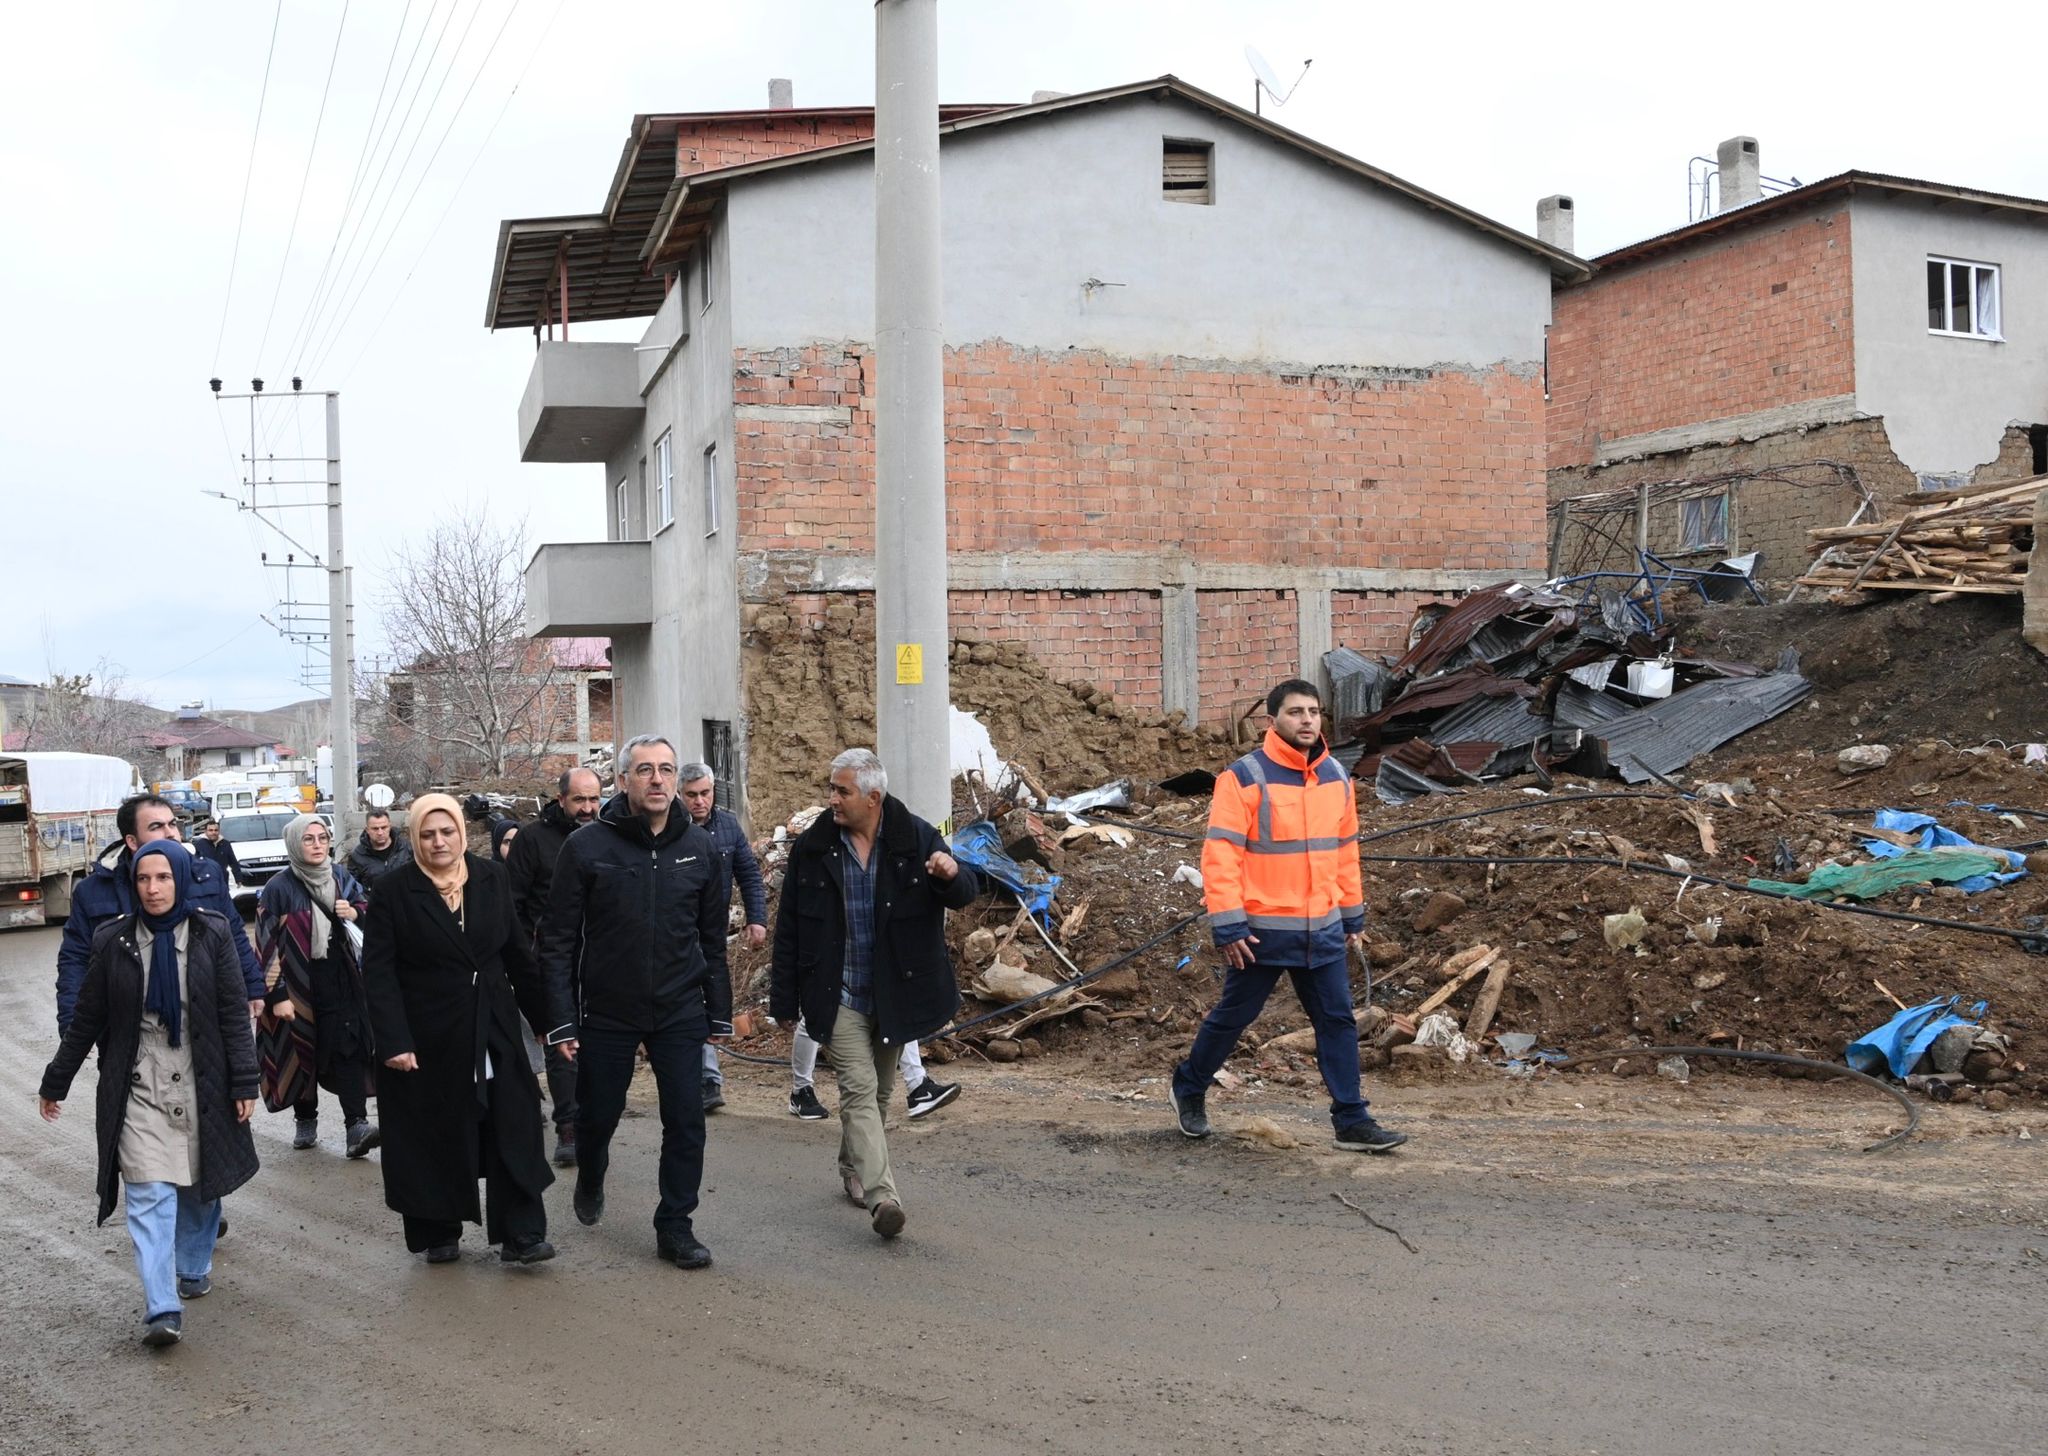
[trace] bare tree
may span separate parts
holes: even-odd
[[[400,740],[420,740],[440,752],[433,766],[444,779],[468,769],[499,777],[532,770],[561,730],[556,722],[555,659],[549,646],[525,634],[524,524],[501,529],[484,513],[442,521],[419,547],[399,551],[384,578],[383,621],[397,667],[384,678],[376,711],[379,744],[400,752]]]
[[[65,751],[104,754],[126,758],[153,771],[161,756],[145,742],[147,735],[163,723],[161,711],[121,697],[124,681],[120,670],[102,659],[92,673],[68,674],[49,667],[48,678],[21,724],[24,749],[40,751]]]

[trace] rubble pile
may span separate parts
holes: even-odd
[[[2038,1039],[2048,1019],[2048,748],[1964,736],[1984,711],[2048,725],[2038,668],[2007,682],[1988,669],[2019,649],[2015,624],[1985,620],[1969,602],[1918,614],[1925,596],[1847,614],[1822,604],[1695,608],[1660,625],[1530,588],[1503,588],[1433,617],[1394,662],[1347,661],[1332,724],[1360,765],[1368,955],[1354,975],[1365,1060],[1378,1076],[1541,1075],[1569,1059],[1606,1054],[1566,1069],[1686,1077],[1768,1074],[1747,1063],[1632,1055],[1629,1049],[1682,1044],[1785,1053],[1842,1066],[1846,1049],[1897,1014],[1953,998],[1974,1029],[1907,1073],[1926,1095],[2000,1108],[2010,1098],[2048,1095]],[[952,920],[950,934],[964,992],[959,1035],[932,1044],[933,1058],[1061,1059],[1134,1084],[1167,1073],[1216,996],[1221,972],[1202,917],[1200,854],[1213,772],[1239,750],[1209,734],[1132,738],[1127,725],[1088,746],[1088,767],[1115,771],[1097,793],[1059,797],[1087,778],[1072,762],[955,796],[959,820],[1031,882],[1036,917],[1000,889]],[[1665,738],[1691,727],[1654,710],[1694,692],[1709,716],[1772,678],[1800,707],[1719,748],[1664,767]],[[1283,992],[1252,1029],[1226,1075],[1309,1091],[1319,1082],[1304,1016]],[[1954,702],[1954,679],[1902,650],[1873,665],[1874,647],[1917,621],[1934,660],[1986,665],[1989,693]],[[1016,706],[990,715],[1004,755],[1045,765]],[[737,945],[733,964],[742,1006],[765,1001],[767,953]],[[1762,672],[1727,658],[1774,655],[1786,638],[1803,639],[1818,670]],[[973,661],[1051,698],[1081,701],[1029,668]],[[1511,707],[1531,723],[1471,739],[1458,723]],[[786,840],[809,819],[802,814],[763,845],[772,885]],[[1877,738],[1871,726],[1943,721],[1957,729]],[[1595,697],[1619,711],[1598,723],[1558,722]],[[1654,746],[1628,786],[1619,753]],[[1656,685],[1646,667],[1670,670],[1669,698],[1641,690]],[[1608,675],[1598,689],[1572,673],[1597,663]],[[1709,649],[1687,657],[1672,648],[1680,634]],[[1414,793],[1389,762],[1430,783]],[[1649,711],[1650,729],[1615,730]]]
[[[1404,655],[1384,662],[1341,647],[1323,659],[1333,684],[1332,739],[1336,752],[1390,804],[1532,772],[1543,780],[1558,772],[1620,777],[1633,784],[1659,779],[1806,699],[1813,690],[1789,649],[1772,669],[1681,654],[1662,610],[1610,589],[1580,600],[1543,587],[1508,583],[1473,593],[1453,606],[1426,607],[1418,614]]]

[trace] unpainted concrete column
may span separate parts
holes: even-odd
[[[1190,724],[1198,722],[1200,705],[1198,599],[1194,587],[1186,585],[1168,585],[1161,589],[1162,647],[1162,704],[1165,712],[1182,711]]]
[[[1327,587],[1298,588],[1295,592],[1298,612],[1298,651],[1301,675],[1309,681],[1316,683],[1327,700],[1332,686],[1323,667],[1323,655],[1332,648],[1332,592]]]

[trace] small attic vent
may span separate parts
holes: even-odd
[[[1206,141],[1164,139],[1162,184],[1165,201],[1208,205],[1213,202],[1212,179],[1213,145]]]

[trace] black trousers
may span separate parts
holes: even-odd
[[[489,1243],[523,1245],[546,1235],[546,1216],[543,1198],[519,1185],[508,1175],[499,1153],[491,1121],[487,1117],[475,1124],[485,1189],[486,1231]],[[459,1220],[442,1220],[403,1215],[403,1229],[407,1250],[416,1253],[461,1242],[463,1223]]]
[[[609,1145],[624,1110],[639,1047],[645,1045],[656,1082],[662,1128],[658,1181],[660,1198],[653,1222],[658,1234],[689,1236],[698,1203],[706,1139],[701,1057],[708,1029],[699,1017],[650,1031],[583,1025],[577,1059],[577,1117],[578,1187],[591,1192],[602,1191],[609,1165]]]

